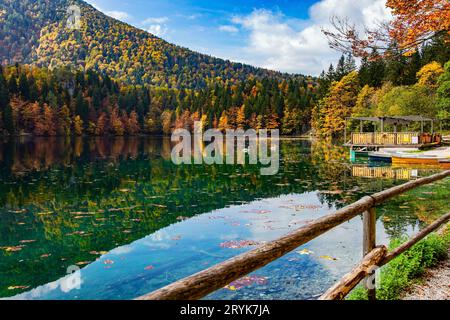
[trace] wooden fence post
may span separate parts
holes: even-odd
[[[376,211],[375,207],[371,207],[369,210],[363,213],[363,257],[370,253],[376,246]],[[368,285],[370,280],[373,279],[373,273],[365,278],[364,284],[367,290],[369,300],[376,300],[376,290],[370,282],[370,288]]]

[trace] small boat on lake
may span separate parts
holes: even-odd
[[[369,162],[379,162],[392,163],[392,154],[383,152],[370,152],[369,155]]]
[[[443,161],[448,160],[445,158],[440,158],[436,156],[424,155],[393,155],[392,158],[392,163],[395,164],[413,164],[434,165],[438,165]]]
[[[450,169],[450,159],[443,159],[445,160],[440,160],[439,163],[440,167],[443,167],[441,168],[448,170],[446,169]]]

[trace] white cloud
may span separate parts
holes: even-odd
[[[132,16],[126,12],[122,11],[112,10],[108,10],[100,6],[94,1],[89,0],[85,2],[87,2],[93,6],[96,9],[104,13],[109,16],[118,20],[125,21],[132,19]]]
[[[148,18],[142,22],[144,23],[142,24],[161,24],[165,23],[169,21],[169,18],[165,16],[161,17],[154,17]]]
[[[195,20],[203,16],[201,15],[203,14],[194,14],[186,16],[187,19],[190,20]]]
[[[167,33],[168,29],[165,25],[155,24],[147,27],[146,30],[147,31],[150,33],[159,37],[161,37]]]
[[[334,15],[348,18],[362,30],[364,25],[371,27],[382,21],[390,18],[390,13],[385,7],[385,0],[322,0],[311,7],[309,12],[310,20],[303,21],[290,19],[283,14],[261,9],[257,9],[247,16],[237,16],[232,19],[233,23],[241,26],[249,32],[248,41],[244,51],[248,63],[271,69],[287,72],[297,72],[307,74],[318,75],[322,70],[327,69],[330,63],[335,63],[340,54],[329,48],[326,38],[320,30],[330,26],[330,18]]]
[[[168,28],[166,24],[169,20],[169,18],[165,16],[161,16],[163,17],[152,17],[148,18],[141,23],[141,24],[145,30],[159,37],[161,37],[168,33]]]
[[[105,14],[111,17],[121,21],[125,21],[131,18],[131,17],[127,12],[121,11],[106,11]]]
[[[219,27],[219,30],[223,32],[235,33],[239,32],[239,30],[236,26],[230,25],[223,25]]]

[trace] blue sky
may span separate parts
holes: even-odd
[[[321,32],[321,28],[326,28],[332,15],[344,16],[349,18],[362,28],[364,24],[369,26],[389,18],[389,12],[384,8],[385,0],[269,0],[232,0],[226,1],[198,0],[86,0],[104,13],[148,31],[172,43],[186,47],[196,51],[231,60],[285,72],[317,75],[331,63],[337,60],[340,54],[330,49],[325,38]]]

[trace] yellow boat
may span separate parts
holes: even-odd
[[[395,164],[413,164],[434,165],[439,165],[441,161],[445,159],[435,157],[427,156],[392,156],[392,163]]]

